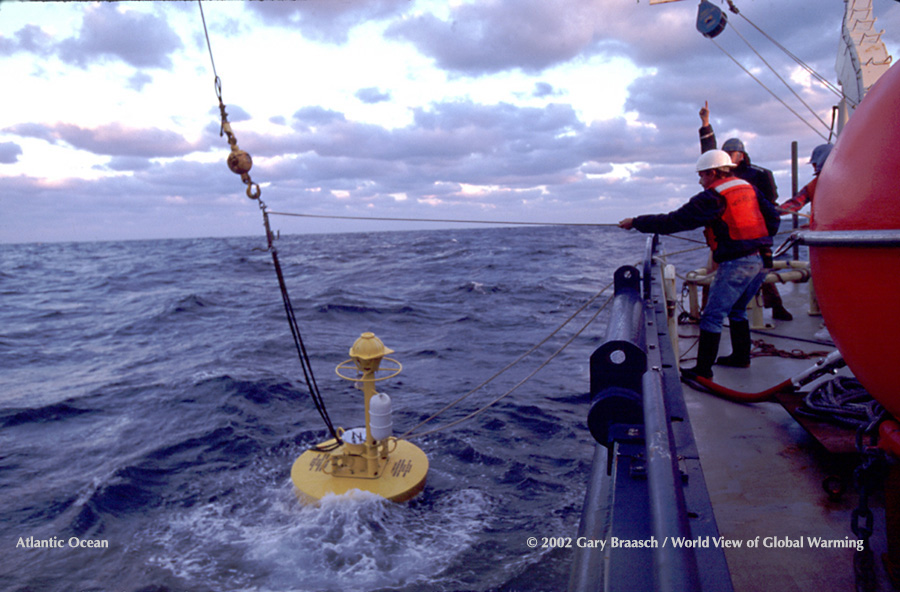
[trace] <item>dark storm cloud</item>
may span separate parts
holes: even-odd
[[[247,4],[248,8],[261,16],[264,21],[270,24],[291,27],[299,30],[303,36],[309,39],[337,44],[347,42],[349,31],[356,26],[369,21],[384,19],[407,9],[410,4],[409,0],[369,0],[362,2],[355,0],[329,0],[324,2],[303,1],[299,2],[253,2]]]

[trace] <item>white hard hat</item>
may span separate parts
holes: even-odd
[[[697,162],[696,168],[697,172],[714,169],[723,168],[730,168],[735,166],[730,156],[725,151],[719,150],[710,150],[701,154]]]

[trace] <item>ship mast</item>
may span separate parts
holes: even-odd
[[[853,111],[869,89],[890,66],[892,60],[881,38],[884,31],[874,31],[874,24],[876,20],[872,13],[872,0],[845,0],[845,11],[839,48],[835,67],[843,97],[839,105],[838,134],[849,119]]]

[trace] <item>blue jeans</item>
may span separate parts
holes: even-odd
[[[754,254],[733,260],[720,263],[710,289],[708,301],[702,313],[699,326],[701,330],[716,333],[721,333],[724,320],[726,316],[733,321],[748,321],[746,307],[759,290],[765,278],[761,256]]]

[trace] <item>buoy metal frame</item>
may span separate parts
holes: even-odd
[[[428,468],[428,460],[424,452],[410,442],[389,436],[376,440],[373,436],[370,411],[371,399],[377,395],[375,383],[395,377],[403,370],[399,361],[386,356],[394,351],[388,348],[372,332],[362,334],[350,350],[350,358],[340,363],[335,369],[337,376],[357,384],[364,394],[365,428],[337,429],[343,444],[332,450],[337,441],[331,439],[304,453],[295,461],[291,473],[292,480],[301,499],[306,502],[314,502],[329,494],[339,495],[355,489],[371,492],[395,502],[406,501],[421,492],[424,486]],[[382,366],[385,361],[391,365]]]

